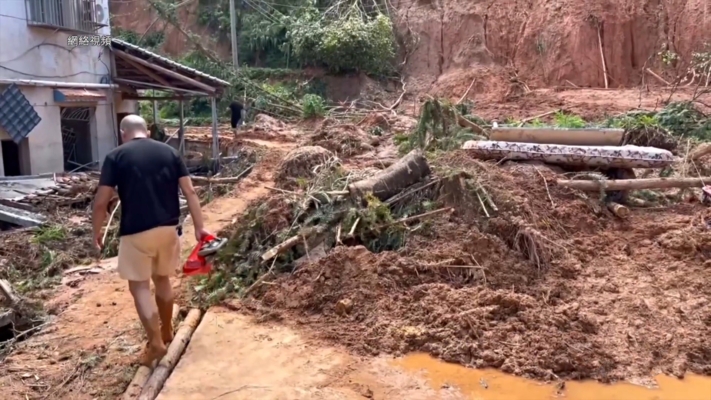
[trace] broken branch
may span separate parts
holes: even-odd
[[[455,208],[444,208],[436,210],[409,217],[399,219],[381,226],[381,227],[385,227],[397,224],[410,222],[412,221],[446,212],[453,212]]]
[[[456,104],[460,104],[466,97],[475,83],[477,79],[477,77],[475,77],[471,82],[470,84],[464,93],[461,97],[457,102]]]
[[[320,226],[309,228],[304,229],[301,233],[291,237],[287,239],[283,242],[273,247],[265,252],[261,257],[263,262],[267,261],[272,258],[287,251],[298,244],[300,240],[304,240],[316,234],[322,233],[325,229],[324,227]]]

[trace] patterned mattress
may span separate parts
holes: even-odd
[[[624,146],[580,146],[490,141],[466,141],[462,147],[471,155],[477,158],[485,159],[535,160],[549,163],[576,166],[631,168],[659,168],[668,166],[676,160],[670,151],[649,147],[642,147],[630,145]]]

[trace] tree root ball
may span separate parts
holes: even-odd
[[[334,153],[320,146],[305,146],[293,150],[287,154],[285,158],[280,163],[277,168],[275,179],[276,186],[283,189],[290,190],[298,187],[299,180],[310,180],[316,175],[315,168],[337,158]]]

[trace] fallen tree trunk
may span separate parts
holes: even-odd
[[[151,375],[152,369],[148,367],[144,366],[140,366],[136,372],[132,380],[129,384],[124,393],[121,400],[132,400],[136,399],[140,395],[143,388],[146,383]],[[178,305],[174,305],[173,308],[172,319],[174,323],[178,317],[180,308]]]
[[[166,354],[152,373],[141,393],[139,400],[155,400],[171,372],[178,362],[201,318],[201,311],[198,309],[192,309],[188,314],[186,318],[181,325],[175,337],[171,343]]]
[[[629,190],[652,189],[677,188],[682,188],[703,187],[707,181],[711,184],[711,177],[703,177],[699,178],[663,178],[641,179],[617,180],[556,180],[558,186],[585,191],[597,191],[601,190],[610,191]]]
[[[426,159],[420,150],[413,150],[397,162],[371,178],[353,183],[348,186],[348,191],[352,197],[361,197],[370,192],[382,201],[386,200],[399,193],[406,188],[416,183],[431,173],[431,171]]]

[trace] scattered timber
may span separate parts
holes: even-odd
[[[625,206],[621,204],[614,202],[608,202],[607,207],[613,214],[619,218],[624,219],[628,217],[630,213],[630,209]]]
[[[490,140],[495,141],[516,142],[520,142],[542,144],[553,144],[579,146],[617,146],[621,145],[624,134],[624,129],[618,129],[582,128],[581,129],[565,128],[538,127],[504,127],[500,126],[491,129]]]
[[[703,187],[707,183],[711,183],[711,177],[702,177],[698,178],[662,178],[640,179],[616,180],[556,180],[558,186],[585,191],[597,191],[601,190],[608,191],[631,190],[650,189],[681,188],[686,188]]]

